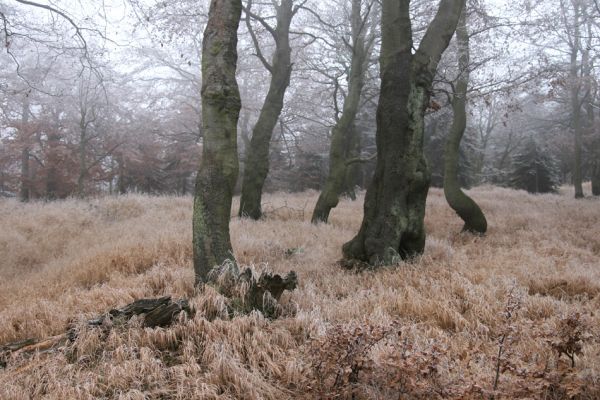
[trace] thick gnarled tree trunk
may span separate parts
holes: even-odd
[[[357,133],[354,124],[359,107],[370,52],[373,42],[373,37],[366,39],[366,21],[361,17],[362,0],[352,0],[352,56],[351,67],[348,82],[348,91],[344,104],[342,114],[332,131],[329,159],[329,172],[323,189],[319,197],[312,215],[312,223],[327,222],[331,210],[336,207],[339,201],[339,196],[346,188],[348,181],[348,171],[350,167],[346,162],[350,155],[354,151],[352,147],[357,138]]]
[[[399,258],[407,258],[423,253],[425,241],[424,221],[425,203],[430,181],[430,175],[423,153],[424,115],[426,107],[429,102],[433,79],[441,56],[451,40],[466,0],[442,0],[437,13],[427,30],[418,49],[413,55],[412,31],[409,10],[409,0],[384,0],[382,10],[381,89],[377,115],[377,163],[375,173],[365,198],[363,223],[357,235],[342,247],[345,259],[367,262],[373,265],[390,264],[397,262]]]
[[[237,55],[237,34],[242,8],[241,0],[212,0],[209,13],[209,19],[204,35],[202,55],[202,91],[203,155],[196,183],[193,216],[193,254],[196,285],[205,282],[209,271],[229,259],[233,260],[229,229],[232,197],[238,173],[237,138],[237,125],[241,104],[239,91],[236,79]]]
[[[262,215],[261,205],[263,188],[269,169],[269,150],[272,134],[282,111],[285,93],[289,84],[292,70],[291,57],[291,49],[289,41],[290,24],[296,11],[293,6],[293,0],[281,0],[280,4],[276,5],[277,15],[277,24],[275,28],[271,28],[263,19],[261,23],[267,28],[275,40],[276,47],[271,64],[268,63],[262,54],[257,40],[249,23],[250,16],[260,20],[259,16],[252,14],[249,1],[246,11],[248,28],[252,36],[257,51],[257,55],[271,74],[270,86],[258,119],[254,128],[245,159],[239,212],[239,216],[259,219]]]
[[[458,58],[459,76],[454,85],[454,93],[452,101],[453,114],[453,121],[446,144],[444,156],[444,194],[448,203],[464,222],[463,231],[481,234],[485,234],[487,227],[487,221],[482,211],[475,201],[468,196],[462,191],[458,178],[459,151],[461,140],[464,134],[467,120],[466,107],[467,94],[469,79],[469,38],[467,26],[467,11],[463,10],[456,32]]]

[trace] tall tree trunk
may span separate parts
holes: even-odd
[[[574,151],[573,174],[573,182],[575,190],[575,198],[584,198],[582,182],[582,139],[581,104],[580,93],[581,85],[579,73],[580,67],[577,62],[581,47],[580,29],[579,25],[580,21],[580,6],[578,2],[574,2],[574,29],[573,42],[571,46],[571,55],[570,70],[572,121],[574,134]]]
[[[31,186],[30,163],[30,133],[27,126],[29,119],[30,112],[29,109],[29,98],[27,95],[22,103],[21,130],[21,134],[23,142],[23,147],[21,151],[21,160],[20,193],[20,199],[23,203],[29,201],[31,195],[30,184]]]
[[[263,186],[269,170],[269,147],[272,135],[282,110],[285,93],[289,84],[292,70],[291,57],[291,49],[289,41],[289,34],[291,21],[295,13],[293,6],[293,0],[281,0],[280,4],[276,5],[277,13],[277,25],[271,32],[275,40],[276,47],[271,66],[263,57],[259,47],[258,42],[254,36],[257,53],[271,74],[270,86],[258,119],[254,128],[249,146],[246,150],[246,157],[244,166],[239,214],[242,217],[249,217],[253,219],[259,219],[262,215],[261,203]],[[249,27],[250,32],[254,35],[251,27]]]
[[[241,0],[212,0],[209,12],[209,18],[204,34],[202,54],[202,91],[203,154],[196,182],[193,215],[193,255],[196,285],[206,281],[208,272],[214,267],[222,264],[225,260],[234,259],[230,238],[229,227],[232,197],[238,173],[237,136],[237,125],[241,104],[240,96],[235,74],[237,65],[237,34],[242,8]]]
[[[356,200],[356,186],[362,182],[362,176],[361,163],[353,163],[346,166],[346,170],[343,194],[348,197],[353,201]],[[355,125],[352,126],[349,142],[349,150],[347,156],[350,159],[360,157],[362,147],[361,146],[361,133]]]
[[[78,150],[79,166],[79,171],[77,183],[77,193],[78,197],[83,198],[85,194],[85,181],[87,177],[88,170],[86,154],[87,148],[87,130],[85,126],[85,122],[82,117],[82,120],[80,126],[80,141]]]
[[[585,131],[590,137],[594,138],[595,128],[595,113],[594,100],[597,96],[597,90],[593,84],[593,62],[590,54],[592,46],[594,21],[590,17],[587,9],[584,9],[584,16],[586,23],[587,35],[587,42],[583,50],[582,61],[582,72],[584,84],[583,83],[585,105],[584,107],[586,115],[585,124]],[[590,144],[591,166],[590,173],[591,177],[592,195],[596,196],[600,195],[600,148],[598,148],[600,143],[600,138],[594,140],[593,138]]]
[[[409,10],[410,0],[383,0],[382,12],[381,87],[377,116],[376,142],[377,146],[377,162],[374,176],[366,194],[363,220],[359,233],[342,248],[346,259],[367,262],[373,265],[396,263],[399,258],[407,258],[423,253],[425,241],[424,221],[425,203],[430,181],[430,175],[423,152],[424,120],[425,109],[429,102],[433,79],[442,53],[447,47],[456,28],[465,0],[442,0],[437,13],[427,30],[418,49],[413,55],[412,31]]]
[[[452,105],[454,115],[452,125],[446,143],[444,157],[444,193],[448,203],[464,222],[463,231],[481,234],[485,234],[487,227],[487,221],[482,211],[475,201],[465,194],[462,190],[458,179],[459,155],[460,144],[466,128],[467,117],[466,110],[466,104],[469,79],[469,38],[467,26],[467,10],[465,9],[461,15],[456,31],[457,48],[459,72],[460,74],[455,83]]]
[[[600,196],[600,161],[596,161],[594,162],[592,178],[591,182],[592,186],[592,194],[595,196]]]
[[[20,200],[23,202],[28,202],[31,196],[30,189],[30,182],[31,178],[30,173],[30,150],[29,146],[25,145],[21,152],[21,165]]]
[[[116,158],[118,171],[117,183],[118,193],[122,195],[126,194],[127,190],[126,174],[125,161],[123,154],[118,154]]]
[[[52,132],[47,134],[47,146],[46,171],[46,198],[49,200],[56,200],[59,196],[59,168],[60,156],[58,155],[61,137],[57,132]]]
[[[336,207],[339,201],[339,196],[345,188],[348,167],[346,162],[350,153],[353,136],[354,124],[358,110],[361,96],[364,85],[364,78],[367,67],[371,44],[366,41],[365,24],[361,16],[362,0],[352,0],[351,22],[352,28],[352,57],[348,85],[348,92],[345,100],[341,117],[333,128],[329,158],[329,172],[323,189],[319,197],[312,215],[312,223],[327,222],[331,209]]]

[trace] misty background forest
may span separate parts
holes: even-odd
[[[600,92],[600,3],[596,0],[175,0],[1,0],[0,9],[0,399],[121,399],[595,399],[600,398]]]
[[[200,68],[202,37],[208,14],[208,2],[79,2],[55,4],[76,24],[50,11],[10,1],[3,4],[2,105],[2,134],[0,187],[4,196],[35,200],[117,193],[184,194],[192,192],[201,152]],[[582,180],[598,180],[598,155],[596,61],[598,12],[593,1],[580,3],[516,2],[491,1],[470,3],[468,26],[470,51],[467,125],[460,152],[459,178],[464,187],[491,184],[543,192],[574,181],[574,170],[580,168]],[[274,128],[268,153],[270,166],[265,191],[320,189],[326,180],[332,129],[341,117],[348,90],[353,48],[350,1],[306,2],[289,23],[291,73],[281,112]],[[274,37],[261,22],[276,26],[273,4],[251,4],[257,17],[240,24],[238,79],[242,101],[238,137],[240,165],[243,171],[252,133],[273,76],[260,59],[269,64],[276,46]],[[351,150],[353,156],[367,158],[375,153],[375,116],[379,87],[378,57],[380,37],[377,5],[360,4],[366,50],[363,76],[364,82],[355,114],[356,142]],[[426,119],[425,150],[432,173],[432,186],[443,186],[443,148],[452,121],[451,92],[460,74],[453,42],[440,62]],[[518,178],[519,154],[548,167],[550,186],[535,188]],[[410,2],[416,40],[438,7],[436,1]],[[346,188],[366,187],[375,166],[373,161],[356,164]],[[579,162],[575,163],[578,146],[580,150]]]

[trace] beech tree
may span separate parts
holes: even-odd
[[[290,37],[290,26],[293,18],[300,9],[300,5],[294,6],[294,0],[282,0],[273,3],[276,11],[276,26],[272,27],[266,19],[252,12],[252,1],[249,0],[245,9],[247,27],[255,47],[256,55],[271,75],[270,85],[257,121],[254,127],[244,162],[244,169],[240,202],[239,216],[259,219],[262,215],[261,203],[263,187],[269,170],[269,147],[272,135],[282,110],[285,93],[289,85],[292,71]],[[263,53],[257,37],[251,24],[251,20],[256,20],[272,36],[275,43],[275,47],[271,63],[267,60]]]
[[[418,48],[413,53],[413,38],[409,0],[382,0],[382,40],[380,60],[381,76],[381,89],[377,114],[377,164],[373,179],[367,190],[364,207],[364,215],[361,227],[357,235],[343,246],[344,257],[352,264],[354,259],[374,265],[395,263],[400,258],[408,258],[422,253],[425,245],[424,217],[425,203],[430,181],[429,172],[423,152],[424,114],[430,100],[432,84],[440,58],[450,42],[466,0],[441,0],[436,14],[427,28]]]
[[[339,196],[345,188],[349,166],[349,160],[353,147],[356,133],[355,121],[359,106],[369,60],[375,39],[375,35],[369,24],[370,17],[374,2],[366,2],[362,0],[352,0],[351,7],[351,40],[345,42],[351,48],[351,63],[348,75],[348,88],[341,115],[332,130],[329,158],[329,172],[327,179],[313,211],[312,223],[327,222],[332,208],[336,207],[339,201]]]
[[[462,12],[456,31],[457,52],[459,76],[453,86],[452,108],[453,112],[453,119],[445,149],[444,158],[444,194],[448,203],[464,222],[463,230],[475,233],[484,234],[487,229],[487,220],[477,203],[462,191],[458,178],[459,152],[460,145],[467,123],[467,94],[469,82],[469,36],[467,24],[467,18],[468,12],[466,8]]]
[[[236,79],[237,55],[237,32],[241,16],[242,7],[241,0],[211,0],[208,23],[205,29],[202,51],[202,87],[201,91],[202,103],[203,148],[202,159],[196,182],[193,213],[193,255],[196,285],[205,282],[211,269],[228,260],[234,260],[229,231],[232,197],[238,173],[237,134],[237,126],[241,104],[239,91]]]

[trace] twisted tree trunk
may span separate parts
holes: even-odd
[[[237,55],[237,34],[242,8],[241,0],[213,0],[210,7],[208,23],[204,33],[202,67],[202,91],[203,155],[196,183],[193,216],[193,254],[196,285],[205,282],[209,271],[229,259],[234,260],[230,238],[229,226],[233,193],[238,173],[237,138],[237,125],[241,104],[239,91],[236,79]]]
[[[263,56],[251,26],[248,27],[254,41],[258,56],[272,76],[268,92],[252,134],[246,156],[244,168],[239,213],[240,217],[249,217],[253,219],[259,219],[262,215],[261,203],[263,186],[269,170],[269,147],[273,132],[283,108],[283,102],[286,90],[289,85],[292,68],[291,59],[291,49],[289,41],[289,34],[291,21],[295,13],[293,6],[293,0],[281,0],[280,4],[276,5],[277,13],[277,24],[275,28],[267,28],[275,40],[276,47],[271,66]],[[246,10],[248,26],[250,16],[261,19],[250,11],[251,1]],[[262,20],[262,25],[268,27],[266,21]]]
[[[361,16],[361,0],[352,0],[352,57],[348,85],[348,92],[344,104],[341,118],[337,122],[332,131],[329,160],[329,172],[323,189],[316,204],[312,217],[312,223],[327,222],[332,208],[336,207],[339,201],[339,196],[345,188],[348,178],[347,174],[349,167],[346,162],[352,150],[351,146],[355,135],[355,128],[354,124],[358,110],[362,91],[364,86],[364,78],[368,63],[372,40],[366,40],[365,23]]]
[[[454,115],[452,124],[446,144],[444,156],[444,194],[449,205],[465,223],[462,230],[485,235],[487,228],[487,221],[479,205],[462,191],[458,178],[459,150],[462,137],[466,128],[467,117],[466,110],[466,101],[469,78],[469,39],[466,17],[467,11],[463,10],[456,31],[458,58],[459,76],[455,84],[452,105]]]
[[[377,163],[375,173],[366,195],[363,220],[359,233],[342,247],[345,259],[367,262],[373,265],[396,263],[399,258],[407,258],[423,253],[425,241],[424,221],[425,203],[430,181],[430,175],[423,152],[424,120],[425,109],[429,103],[432,84],[441,55],[447,47],[456,28],[465,0],[442,0],[437,13],[427,30],[418,49],[413,55],[412,31],[409,10],[410,0],[384,0],[382,10],[381,89],[377,115]]]

